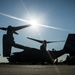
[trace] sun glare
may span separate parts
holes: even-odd
[[[39,23],[38,24],[38,20],[34,19],[32,19],[28,22],[32,25],[33,28],[37,28]]]

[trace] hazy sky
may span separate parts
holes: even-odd
[[[35,38],[37,39],[48,40],[48,41],[52,40],[56,41],[54,40],[66,40],[69,33],[74,33],[75,31],[75,0],[0,0],[0,27],[7,27],[8,25],[17,26],[24,25],[28,23],[25,21],[30,21],[30,17],[39,20],[39,24],[43,25],[42,26],[38,26],[37,29],[32,27],[31,27],[17,31],[19,34],[20,35],[14,35],[15,42],[21,44],[25,46],[38,48],[39,49],[41,44],[38,43],[27,39],[27,37]],[[60,43],[48,44],[48,47],[46,47],[50,50],[52,50],[52,48],[56,48],[54,49],[59,50],[63,48],[65,43],[64,41],[64,43]],[[2,55],[2,38],[3,34],[4,34],[7,32],[0,30],[0,52]],[[12,52],[14,52],[21,51],[21,50],[14,48],[12,48]],[[0,61],[6,61],[6,60],[2,58],[2,56],[1,54]]]

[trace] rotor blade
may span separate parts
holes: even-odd
[[[64,40],[62,41],[47,41],[47,43],[55,43],[62,42],[66,42]]]
[[[18,35],[18,34],[15,30],[13,33]]]
[[[37,42],[42,43],[43,41],[31,38],[28,37],[26,38]]]
[[[0,27],[1,30],[5,30],[6,32],[7,28],[1,27]]]
[[[26,28],[32,25],[25,25],[21,26],[13,27],[13,31],[16,31],[21,29]]]

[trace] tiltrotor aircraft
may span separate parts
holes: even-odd
[[[26,25],[14,27],[13,28],[10,24],[7,28],[3,27],[0,27],[1,30],[7,31],[7,33],[3,35],[3,57],[8,57],[8,61],[11,63],[26,63],[35,64],[41,62],[39,63],[44,64],[46,62],[48,64],[53,64],[55,59],[56,59],[62,55],[66,53],[70,54],[70,57],[75,56],[75,45],[74,47],[75,43],[75,34],[69,34],[65,44],[63,48],[64,49],[62,49],[58,51],[52,50],[54,51],[48,50],[46,50],[47,43],[60,42],[64,42],[62,41],[48,41],[44,40],[44,41],[31,38],[28,37],[28,39],[36,41],[40,43],[42,43],[42,46],[41,44],[40,49],[33,48],[25,46],[15,43],[14,39],[13,34],[19,34],[15,31],[31,26],[30,25]],[[14,47],[19,48],[24,50],[21,52],[16,52],[12,54],[11,53],[11,48]]]
[[[63,49],[59,50],[60,51],[52,50],[54,51],[49,50],[45,50],[46,49],[46,45],[45,48],[43,47],[42,49],[39,49],[27,47],[24,48],[24,51],[20,52],[16,52],[11,55],[8,59],[9,62],[12,63],[26,64],[34,64],[38,63],[45,64],[45,63],[50,64],[54,64],[54,60],[61,56],[61,55],[66,54],[64,53],[70,54],[71,58],[73,56],[75,56],[75,49],[74,51],[75,47],[74,44],[75,46],[75,34],[69,34],[66,41],[64,46]],[[28,39],[35,40],[37,39],[29,38],[28,36]],[[38,40],[37,41],[41,42],[43,41]],[[41,44],[43,45],[44,43]],[[47,42],[49,42],[48,40]],[[44,48],[44,51],[43,49]]]

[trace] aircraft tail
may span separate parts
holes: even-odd
[[[64,48],[65,53],[68,53],[73,55],[74,54],[75,56],[75,34],[69,34],[64,47],[63,50]]]

